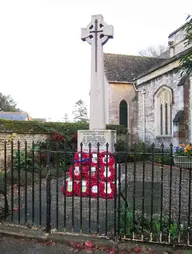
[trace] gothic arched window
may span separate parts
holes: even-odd
[[[163,86],[156,92],[155,97],[155,109],[156,127],[157,135],[172,135],[172,93],[171,89],[165,86]]]
[[[128,126],[128,106],[126,101],[124,100],[123,99],[120,103],[119,108],[119,124],[122,125],[127,128]]]

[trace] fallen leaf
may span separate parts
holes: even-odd
[[[89,250],[93,250],[94,246],[94,244],[90,241],[86,241],[85,244],[85,248]]]
[[[51,246],[55,246],[57,244],[53,241],[51,245]]]
[[[96,248],[101,251],[107,250],[106,249],[106,247],[104,246],[100,246]]]
[[[70,241],[70,246],[74,248],[76,247],[76,242],[74,241]]]
[[[17,212],[18,210],[17,206],[16,208],[15,206],[13,209],[13,212]]]
[[[138,246],[135,248],[135,252],[137,253],[141,252],[142,249]]]
[[[81,243],[77,243],[76,248],[79,249],[83,249],[84,245]]]

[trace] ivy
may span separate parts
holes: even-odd
[[[184,74],[185,72],[188,77],[192,72],[192,47],[188,49],[190,50],[185,55],[181,57],[180,61],[181,69],[182,67]],[[186,47],[192,44],[192,18],[189,14],[188,18],[188,22],[186,23],[185,30],[186,34],[184,40],[186,41],[184,42]]]

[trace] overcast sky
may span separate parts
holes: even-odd
[[[72,120],[72,113],[73,107],[76,101],[81,98],[88,104],[89,100],[90,72],[90,45],[80,39],[80,28],[87,26],[91,19],[91,15],[98,14],[102,14],[106,23],[114,25],[114,39],[109,41],[104,47],[104,52],[110,53],[133,54],[137,54],[140,49],[161,44],[167,45],[167,38],[169,34],[183,24],[187,16],[192,11],[192,0],[186,0],[179,1],[171,0],[163,0],[159,1],[151,0],[55,0],[0,0],[0,92],[6,95],[10,94],[17,103],[20,108],[27,112],[33,117],[51,118],[54,121],[62,121],[66,112]]]

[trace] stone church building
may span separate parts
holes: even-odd
[[[192,77],[187,77],[183,75],[179,69],[179,60],[181,56],[187,53],[190,49],[184,46],[185,24],[183,26],[171,33],[168,38],[169,49],[167,58],[158,58],[138,56],[111,54],[105,54],[104,59],[106,85],[107,89],[107,123],[112,124],[120,124],[127,127],[130,142],[143,141],[149,144],[154,143],[157,145],[163,143],[167,146],[171,143],[175,144],[192,142]]]

